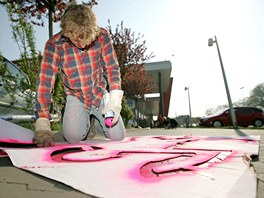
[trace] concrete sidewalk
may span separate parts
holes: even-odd
[[[24,198],[29,197],[46,198],[50,197],[63,198],[81,198],[94,197],[82,193],[73,189],[63,184],[38,175],[19,169],[13,166],[12,163],[8,157],[2,157],[0,160],[0,198]],[[261,135],[261,138],[259,152],[259,156],[253,159],[252,163],[257,175],[257,198],[261,198],[264,197],[264,130],[237,130],[237,131],[230,129],[213,129],[185,128],[180,128],[171,130],[159,129],[127,129],[127,137],[135,136],[158,135],[187,135],[210,136],[236,136],[257,135]],[[101,138],[100,136],[96,136],[96,138]]]

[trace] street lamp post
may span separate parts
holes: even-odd
[[[233,127],[235,128],[233,129],[237,129],[237,123],[235,114],[231,98],[229,90],[227,81],[225,73],[223,64],[220,52],[219,47],[216,36],[215,35],[215,40],[214,40],[211,38],[209,38],[208,43],[208,47],[213,46],[213,43],[216,43],[218,53],[221,67],[226,91],[227,96],[229,105],[231,118]]]
[[[185,87],[185,91],[188,90],[188,95],[189,109],[189,119],[190,127],[192,127],[192,119],[191,108],[190,95],[189,86],[187,87]]]
[[[243,91],[244,87],[241,87],[240,90],[242,90],[242,106],[244,106],[244,92]]]

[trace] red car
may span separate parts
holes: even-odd
[[[262,127],[264,123],[264,113],[261,109],[253,107],[234,107],[237,123],[238,126],[249,127],[247,126],[252,125],[256,127]],[[223,110],[218,112],[210,116],[204,117],[200,119],[199,126],[213,127],[232,126],[230,111],[229,109],[225,109]]]

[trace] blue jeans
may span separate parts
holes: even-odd
[[[110,128],[106,127],[104,118],[101,112],[104,107],[104,100],[102,99],[101,103],[99,108],[94,106],[89,110],[87,110],[82,102],[73,96],[69,95],[67,98],[63,120],[63,135],[67,142],[72,143],[78,143],[85,138],[88,132],[90,125],[90,115],[93,114],[96,118],[94,123],[96,131],[99,132],[112,140],[119,141],[124,139],[125,135],[125,129],[123,121],[121,115],[118,121],[115,125]]]

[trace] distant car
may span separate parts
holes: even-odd
[[[0,68],[3,73],[8,71],[10,75],[14,77],[16,80],[12,80],[6,79],[0,74],[0,118],[6,120],[13,122],[30,121],[34,121],[36,117],[35,114],[35,108],[34,99],[35,93],[28,89],[22,89],[17,88],[19,87],[18,83],[22,83],[30,85],[29,77],[19,69],[19,67],[12,62],[5,58],[6,57],[1,56],[0,62],[1,66]],[[51,115],[56,122],[59,118],[59,112]],[[29,103],[27,102],[29,94],[32,98],[32,106],[28,107]],[[11,95],[5,88],[11,87],[14,91]]]
[[[264,113],[261,109],[253,107],[234,107],[237,123],[238,126],[247,127],[251,125],[255,126],[256,127],[262,127],[264,123]],[[205,117],[201,118],[199,122],[199,126],[214,127],[232,126],[232,122],[229,108],[218,112],[210,116]]]

